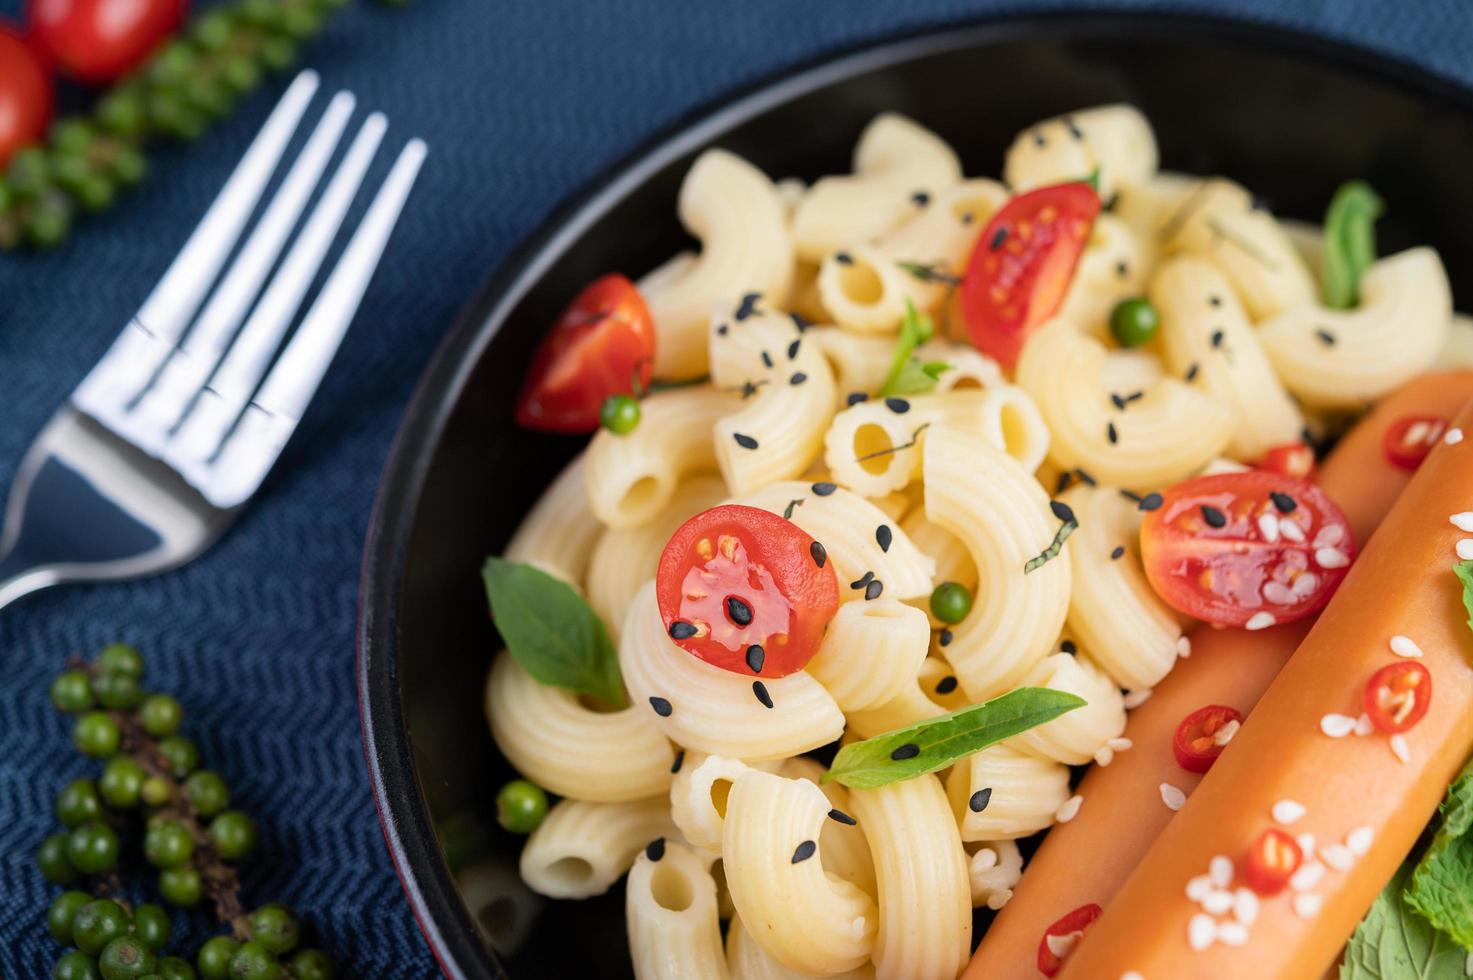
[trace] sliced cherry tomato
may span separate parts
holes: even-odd
[[[517,407],[516,420],[523,427],[556,432],[590,432],[599,427],[602,404],[612,394],[635,394],[636,381],[641,390],[649,384],[655,347],[655,331],[649,311],[634,284],[623,275],[611,274],[596,280],[583,290],[562,314],[535,355]]]
[[[1078,260],[1087,244],[1102,201],[1088,183],[1071,183],[1045,187],[1015,196],[997,212],[984,229],[974,249],[960,289],[960,302],[969,335],[974,345],[1009,369],[1013,367],[1030,332],[1055,313],[1070,283]]]
[[[1411,415],[1399,419],[1388,428],[1383,438],[1383,451],[1390,462],[1405,469],[1415,470],[1443,436],[1448,426],[1447,420],[1440,417],[1428,415]]]
[[[1282,891],[1303,861],[1302,849],[1292,835],[1279,828],[1269,828],[1261,833],[1250,847],[1242,868],[1242,875],[1248,887],[1261,895],[1270,896]]]
[[[1310,480],[1315,472],[1316,459],[1313,449],[1304,442],[1294,442],[1270,448],[1258,465],[1263,469],[1298,479]]]
[[[1209,705],[1188,714],[1179,725],[1173,737],[1173,752],[1178,763],[1182,768],[1195,773],[1204,773],[1208,771],[1236,732],[1243,719],[1243,714],[1231,706]]]
[[[1055,976],[1092,923],[1102,915],[1102,908],[1098,904],[1090,903],[1075,909],[1047,927],[1038,947],[1037,956],[1037,966],[1040,972],[1049,977]]]
[[[28,15],[37,43],[46,54],[69,75],[88,84],[114,81],[143,62],[163,40],[173,33],[183,19],[185,0],[29,0]]]
[[[1177,611],[1219,625],[1258,628],[1299,619],[1320,609],[1338,587],[1356,551],[1350,526],[1339,508],[1314,484],[1261,469],[1192,478],[1163,491],[1164,505],[1146,515],[1141,531],[1141,554],[1146,574],[1157,594]]]
[[[52,81],[41,60],[19,35],[7,27],[0,25],[0,169],[4,166],[12,155],[22,146],[40,139],[51,116],[54,94]]]
[[[1372,675],[1365,689],[1363,698],[1366,713],[1377,729],[1387,733],[1398,733],[1407,731],[1419,722],[1429,709],[1432,695],[1432,675],[1422,663],[1403,661],[1382,668]]]
[[[657,570],[657,597],[665,629],[677,644],[703,661],[733,672],[767,678],[782,677],[801,669],[813,657],[839,604],[838,583],[822,546],[790,521],[767,511],[743,505],[721,505],[696,515],[679,528],[666,545]]]

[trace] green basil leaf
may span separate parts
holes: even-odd
[[[933,336],[934,327],[929,317],[918,313],[911,301],[906,302],[906,313],[896,340],[890,369],[877,395],[881,397],[895,395],[924,393],[934,387],[935,379],[924,373],[913,355],[914,350]]]
[[[1435,927],[1466,948],[1473,948],[1473,840],[1467,833],[1473,826],[1473,765],[1464,770],[1449,788],[1448,795],[1440,809],[1441,824],[1426,852],[1416,866],[1405,898],[1409,907],[1418,912]]]
[[[888,380],[879,393],[880,397],[903,395],[925,394],[934,390],[937,382],[937,376],[950,365],[940,362],[940,369],[934,373],[927,369],[938,362],[923,363],[912,356],[904,363],[896,376]]]
[[[1473,560],[1459,562],[1453,566],[1453,570],[1463,585],[1463,603],[1469,615],[1468,627],[1473,630]]]
[[[489,557],[482,568],[482,575],[495,624],[512,656],[536,681],[594,697],[618,706],[627,704],[616,651],[603,622],[586,601],[568,584],[532,566]]]
[[[1381,893],[1348,942],[1339,973],[1340,980],[1404,980],[1409,977],[1424,980],[1464,980],[1465,951],[1410,907],[1405,898],[1405,891],[1411,877],[1411,865],[1403,865]]]
[[[822,781],[836,781],[852,789],[869,789],[940,770],[981,749],[1039,725],[1086,704],[1084,699],[1069,693],[1047,688],[1019,688],[993,700],[842,747]]]
[[[1384,210],[1384,202],[1368,184],[1358,180],[1345,183],[1337,190],[1327,211],[1324,233],[1325,246],[1323,276],[1324,304],[1333,309],[1353,308],[1359,301],[1359,284],[1364,273],[1376,260],[1374,224]]]

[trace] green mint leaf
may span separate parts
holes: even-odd
[[[1066,692],[1045,688],[1018,688],[993,700],[842,747],[822,781],[836,781],[852,789],[868,789],[938,771],[981,749],[1032,728],[1087,703],[1080,697]]]
[[[568,584],[529,565],[510,562],[491,556],[483,566],[482,575],[495,624],[512,656],[536,681],[590,696],[621,706],[627,703],[618,664],[617,653],[602,621],[586,601]]]
[[[937,375],[926,370],[926,366],[913,357],[906,361],[896,376],[889,380],[879,393],[880,397],[899,395],[911,395],[931,392],[936,387]],[[942,370],[947,366],[943,363]]]
[[[1465,948],[1473,948],[1473,840],[1467,833],[1473,826],[1473,766],[1469,766],[1454,781],[1440,810],[1442,822],[1425,854],[1417,865],[1405,897],[1407,905]]]
[[[914,349],[929,340],[934,333],[934,327],[929,317],[919,314],[912,303],[907,300],[906,313],[896,340],[890,369],[877,395],[881,397],[903,394],[913,394],[931,390],[934,385],[934,378],[928,378],[929,386],[922,388],[915,388],[916,381],[913,373],[907,375],[907,368],[916,361],[912,356]],[[909,390],[900,390],[897,385],[910,385]]]
[[[1465,950],[1410,908],[1403,895],[1411,877],[1410,865],[1404,865],[1383,890],[1349,941],[1339,973],[1340,980],[1403,980],[1408,977],[1423,980],[1464,980]]]
[[[1463,603],[1469,615],[1468,626],[1473,630],[1473,560],[1459,562],[1453,566],[1453,570],[1463,585]]]
[[[1087,184],[1098,194],[1100,191],[1100,179],[1101,169],[1097,164],[1083,180],[1082,182]]]
[[[1369,185],[1357,179],[1343,184],[1334,195],[1325,218],[1323,288],[1325,305],[1334,309],[1354,308],[1359,302],[1359,286],[1362,276],[1376,259],[1374,224],[1384,211],[1384,202]]]
[[[930,361],[921,363],[920,367],[923,372],[933,379],[937,379],[951,367],[950,362],[940,361]]]

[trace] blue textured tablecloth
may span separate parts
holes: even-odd
[[[58,950],[44,927],[44,908],[56,891],[34,868],[34,848],[53,827],[52,800],[65,781],[96,769],[70,749],[67,724],[48,705],[46,687],[64,655],[122,638],[145,650],[151,683],[180,696],[207,764],[226,774],[241,805],[262,819],[264,844],[244,879],[248,898],[294,903],[353,976],[432,976],[436,969],[401,895],[374,813],[360,743],[353,673],[355,604],[360,552],[376,485],[400,413],[427,356],[473,288],[555,204],[661,125],[732,88],[827,51],[902,30],[995,12],[1070,8],[1081,4],[984,0],[750,0],[415,0],[405,10],[360,3],[340,13],[305,56],[331,87],[347,87],[391,118],[390,141],[423,135],[432,147],[427,167],[343,352],[275,475],[238,526],[204,558],[177,572],[137,583],[66,588],[32,597],[0,614],[0,978],[45,977]],[[65,248],[39,257],[0,256],[0,487],[8,485],[19,456],[59,400],[109,344],[211,199],[283,85],[278,79],[195,146],[156,154],[152,179],[102,219],[84,223]],[[1119,8],[1226,13],[1314,30],[1418,61],[1452,77],[1473,83],[1473,4],[1460,0],[1221,0],[1200,3],[1122,2]],[[17,16],[22,0],[0,0],[0,15]]]

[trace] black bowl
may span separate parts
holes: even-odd
[[[448,976],[629,976],[620,888],[594,901],[538,903],[516,884],[515,863],[521,840],[500,832],[492,815],[495,789],[512,774],[490,740],[482,711],[482,685],[496,642],[477,573],[483,558],[501,549],[521,516],[581,441],[527,433],[512,425],[512,403],[530,353],[546,327],[581,284],[608,270],[639,274],[687,243],[673,210],[679,181],[697,152],[715,143],[745,156],[775,177],[843,172],[860,128],[880,110],[900,110],[939,132],[957,149],[969,174],[998,174],[1004,149],[1017,131],[1042,117],[1103,102],[1128,101],[1142,108],[1156,128],[1166,168],[1231,175],[1263,195],[1278,213],[1315,219],[1341,180],[1367,177],[1389,203],[1379,231],[1384,250],[1425,242],[1439,248],[1457,287],[1473,259],[1473,187],[1464,168],[1473,157],[1473,95],[1407,66],[1310,37],[1220,20],[1094,15],[1015,19],[955,27],[873,46],[796,71],[700,114],[649,144],[557,214],[476,296],[439,351],[412,400],[384,476],[371,526],[362,577],[358,672],[366,753],[385,835],[416,917]],[[473,911],[456,884],[470,875]]]

